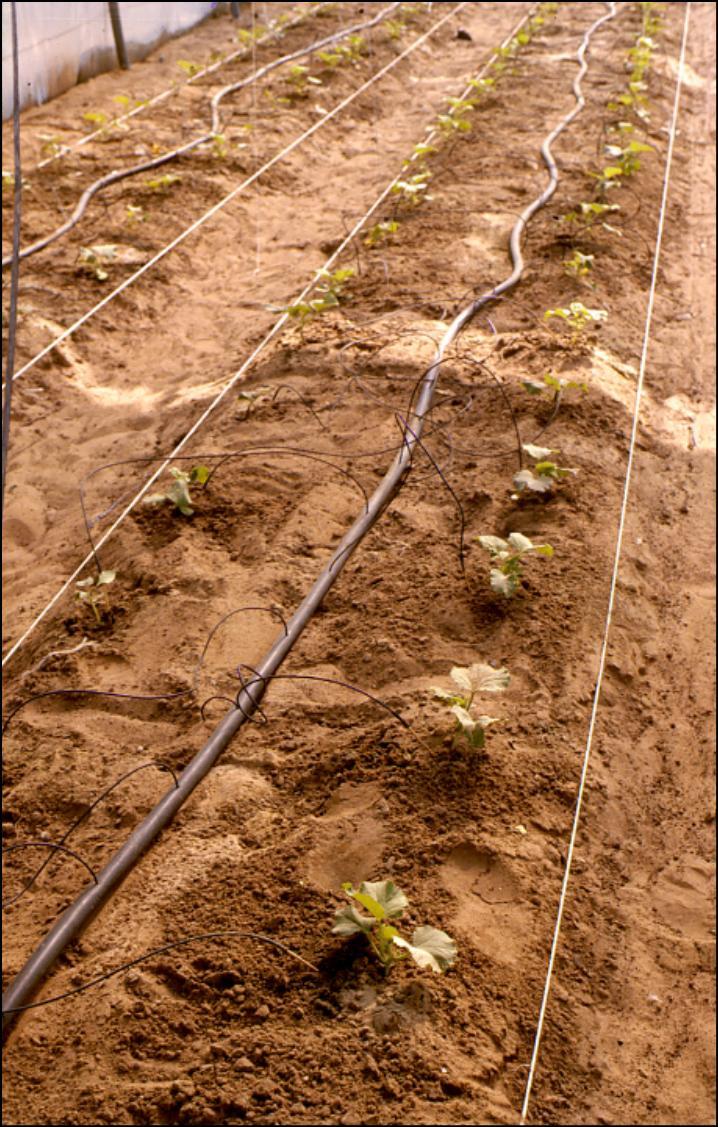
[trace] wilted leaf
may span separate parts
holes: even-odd
[[[546,448],[530,444],[523,444],[523,450],[532,458],[536,460],[547,459],[553,454],[559,452],[550,448]]]
[[[456,704],[450,710],[465,732],[472,733],[478,723],[463,706]]]
[[[508,598],[512,596],[518,587],[518,580],[513,576],[508,576],[497,569],[491,569],[490,576],[490,584],[492,589]]]
[[[116,577],[116,571],[108,570],[102,570],[97,577],[97,585],[108,584],[112,583]]]
[[[468,667],[456,667],[452,669],[450,675],[459,684],[458,674],[463,674],[466,686],[472,694],[476,692],[495,692],[504,690],[510,682],[510,676],[505,668],[496,669],[492,666],[484,663],[475,663]]]
[[[394,944],[406,950],[418,965],[423,969],[429,968],[435,973],[441,973],[455,960],[457,953],[456,945],[448,934],[430,926],[423,926],[414,931],[411,944],[399,936],[392,937]]]
[[[498,537],[486,535],[478,536],[478,541],[484,549],[496,554],[508,550],[509,545],[506,541]]]
[[[546,492],[550,491],[553,485],[553,478],[546,476],[537,476],[530,470],[524,470],[514,475],[514,483],[517,489],[521,490],[525,488],[535,492]]]
[[[342,935],[346,936],[362,932],[367,933],[370,931],[374,922],[373,919],[364,917],[359,914],[353,906],[348,905],[336,911],[334,925],[332,929],[332,934]]]
[[[509,543],[516,551],[523,552],[529,551],[534,547],[533,542],[523,534],[516,532],[510,534],[509,539]]]

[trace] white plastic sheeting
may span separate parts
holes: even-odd
[[[18,26],[20,98],[21,108],[46,101],[86,78],[118,66],[108,4],[103,2],[35,2],[20,0],[16,3]],[[208,15],[219,4],[207,2],[123,2],[118,5],[130,62],[143,58],[161,41],[188,29]],[[12,114],[12,60],[11,3],[2,2],[2,112],[3,120]]]

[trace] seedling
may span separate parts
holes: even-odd
[[[507,540],[494,536],[480,535],[477,539],[482,548],[489,552],[493,566],[490,571],[490,584],[493,590],[507,598],[511,598],[520,587],[522,578],[522,566],[523,558],[530,553],[534,552],[548,559],[552,558],[554,551],[552,546],[548,544],[534,545],[530,539],[519,533],[511,533]]]
[[[348,267],[339,269],[331,273],[325,270],[320,271],[322,281],[317,292],[317,296],[307,301],[299,301],[283,307],[269,306],[271,311],[286,313],[292,318],[298,320],[302,330],[307,322],[315,317],[339,306],[341,293],[347,280],[355,275],[355,268]]]
[[[165,492],[150,495],[144,498],[144,504],[157,505],[170,501],[183,516],[192,516],[194,511],[189,490],[190,486],[195,484],[204,485],[210,474],[209,468],[202,465],[194,466],[188,473],[172,466],[169,471],[174,480]]]
[[[472,102],[456,98],[449,98],[450,113],[438,115],[438,126],[445,137],[455,132],[465,133],[471,131],[471,124],[466,115],[473,112],[474,106]]]
[[[551,389],[555,394],[560,394],[566,391],[575,389],[586,393],[588,390],[588,384],[584,381],[577,381],[555,376],[552,372],[542,375],[541,382],[528,379],[521,382],[522,386],[531,394],[540,394]]]
[[[625,147],[610,145],[605,146],[606,153],[616,161],[624,176],[629,176],[640,169],[640,162],[638,154],[655,151],[651,145],[636,141],[632,141]]]
[[[131,104],[131,98],[128,96],[123,94],[119,94],[113,96],[112,100],[123,109],[127,109]]]
[[[470,79],[469,85],[478,91],[479,95],[487,93],[495,86],[495,79],[488,77]]]
[[[214,157],[219,160],[225,160],[229,153],[229,146],[225,134],[218,133],[212,136],[212,149]]]
[[[188,60],[180,59],[177,64],[189,78],[196,76],[202,68],[201,65]]]
[[[457,687],[452,693],[439,687],[432,687],[433,694],[441,700],[445,702],[456,719],[456,735],[461,735],[473,749],[483,749],[485,745],[485,733],[487,728],[499,719],[486,715],[473,716],[470,709],[476,692],[503,692],[510,684],[510,675],[505,668],[495,669],[488,664],[476,663],[466,667],[453,667],[449,675]]]
[[[125,210],[126,218],[126,222],[130,225],[140,222],[144,222],[146,217],[143,209],[141,206],[127,205]]]
[[[391,190],[392,194],[399,195],[400,201],[412,207],[417,207],[424,201],[432,198],[428,193],[428,181],[431,177],[431,173],[427,170],[423,170],[409,178],[397,180]]]
[[[106,113],[99,111],[88,111],[83,114],[83,120],[88,124],[94,127],[103,127],[108,123],[109,119]]]
[[[173,173],[167,173],[159,177],[146,181],[146,185],[151,191],[161,192],[165,191],[174,184],[181,181],[181,176]]]
[[[91,608],[98,624],[102,623],[102,617],[100,607],[103,602],[106,594],[104,587],[113,583],[116,577],[116,571],[102,570],[98,575],[89,577],[76,583],[77,590],[76,595],[80,601]]]
[[[296,64],[290,68],[288,79],[293,88],[293,97],[306,97],[308,93],[308,85],[321,86],[323,82],[318,78],[314,77],[309,73],[310,67],[300,64]]]
[[[43,157],[52,159],[60,155],[65,147],[62,143],[61,138],[55,135],[43,134],[39,134],[42,141],[40,152]]]
[[[390,880],[375,882],[362,882],[357,890],[349,882],[342,884],[342,889],[351,903],[336,911],[332,933],[341,936],[364,934],[387,974],[398,961],[410,956],[421,969],[429,968],[435,973],[442,973],[455,961],[457,953],[456,944],[446,932],[430,926],[423,926],[414,930],[411,943],[402,937],[392,921],[400,918],[409,904],[408,897]],[[370,914],[362,915],[355,905],[359,905]]]
[[[370,230],[364,240],[365,245],[369,247],[375,247],[382,243],[398,230],[400,226],[399,222],[392,220],[376,223]]]
[[[546,493],[551,492],[555,483],[567,476],[577,474],[578,470],[559,466],[550,458],[560,451],[528,444],[524,444],[522,448],[527,455],[536,462],[533,469],[524,469],[515,474],[513,479],[516,490],[520,493],[526,490],[539,493]]]
[[[105,267],[117,258],[118,248],[116,244],[104,244],[87,247],[81,246],[78,257],[81,271],[92,276],[98,281],[102,282],[108,280],[109,274]]]
[[[606,320],[608,315],[606,311],[597,309],[589,309],[580,302],[573,302],[567,307],[549,309],[544,312],[544,321],[554,318],[563,319],[572,330],[572,343],[575,343],[589,324]]]
[[[400,38],[405,26],[402,20],[392,20],[390,19],[385,21],[383,25],[391,40],[397,40]]]
[[[564,270],[567,274],[577,276],[587,276],[593,268],[594,262],[594,256],[584,254],[576,249],[572,257],[563,261]]]
[[[592,227],[596,222],[601,221],[601,226],[610,231],[616,232],[615,228],[602,221],[606,214],[620,210],[620,205],[595,202],[581,202],[577,210],[573,210],[563,215],[562,220],[568,223],[583,223],[586,228]]]

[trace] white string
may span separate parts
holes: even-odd
[[[231,62],[248,54],[248,48],[244,46],[232,52],[221,59],[205,67],[179,84],[163,91],[128,112],[109,121],[104,125],[86,135],[77,141],[61,147],[60,151],[51,155],[34,166],[36,171],[80,148],[101,134],[105,134],[115,126],[132,118],[184,89],[184,87],[196,82]],[[294,19],[279,26],[278,21],[270,22],[267,32],[257,41],[262,44],[287,30],[296,26],[325,5],[321,2],[315,8],[303,13],[299,13]],[[256,49],[257,44],[253,40],[252,47]]]
[[[145,483],[114,522],[95,544],[95,552],[101,548],[160,475],[167,467],[251,365],[255,359],[284,326],[289,316],[285,312],[277,321],[166,459]],[[319,128],[349,102],[428,38],[443,24],[466,5],[462,1],[409,47],[323,118],[284,151],[290,151]],[[309,294],[325,270],[329,269],[368,219],[382,203],[400,177],[400,172],[383,191],[346,237],[295,300],[298,304]],[[94,561],[94,553],[89,553],[6,654],[2,661],[2,667],[9,661],[85,568]],[[211,209],[207,216],[215,212],[225,200]],[[275,157],[265,168],[278,161],[281,157]],[[199,225],[199,220],[190,230]]]
[[[331,110],[244,181],[194,222],[102,300],[60,334],[35,356],[18,370],[14,377],[15,382],[117,296],[125,290],[152,267],[180,244],[219,211],[316,132],[322,128],[350,103],[418,47],[444,23],[466,5],[464,0],[402,52]]]
[[[564,874],[541,1004],[521,1114],[520,1124],[525,1125],[536,1068],[566,900],[572,861],[590,758],[607,655],[627,512],[644,380],[656,290],[659,259],[662,241],[683,74],[691,3],[686,4],[680,57],[667,154],[652,273],[635,398],[632,427],[616,543],[614,561],[598,671],[574,816],[566,858]]]

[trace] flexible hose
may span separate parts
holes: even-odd
[[[126,169],[114,171],[95,181],[84,191],[70,217],[52,232],[19,252],[19,259],[27,258],[57,241],[75,227],[82,218],[92,198],[110,185],[152,170],[177,159],[203,144],[210,142],[220,132],[219,103],[226,95],[240,90],[260,80],[273,70],[297,59],[311,54],[360,31],[368,29],[380,22],[400,7],[401,0],[386,7],[370,20],[341,30],[272,62],[241,81],[224,87],[211,99],[211,131],[184,145],[151,160],[137,164]],[[3,270],[13,262],[12,253],[1,260]]]
[[[464,326],[484,307],[517,283],[524,267],[520,240],[529,218],[552,197],[558,182],[558,171],[550,150],[551,143],[569,126],[585,103],[579,85],[587,67],[585,55],[591,37],[602,24],[616,16],[616,3],[610,3],[608,13],[593,23],[586,32],[576,55],[581,66],[572,88],[578,104],[547,137],[540,149],[549,174],[549,185],[523,212],[511,232],[509,246],[513,269],[507,279],[471,303],[452,322],[438,345],[435,360],[423,379],[417,403],[404,425],[402,448],[363,511],[350,528],[280,636],[256,670],[254,679],[237,696],[237,706],[225,715],[205,744],[180,775],[178,785],[166,794],[99,873],[97,883],[86,888],[55,923],[3,996],[3,1029],[7,1028],[15,1016],[12,1012],[25,1004],[64,949],[79,933],[204,778],[246,720],[257,710],[267,686],[302,634],[361,541],[374,526],[398,492],[411,468],[414,449],[420,442],[425,417],[430,411],[445,351]]]

